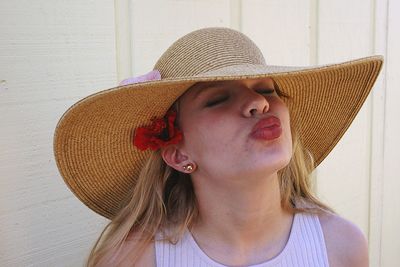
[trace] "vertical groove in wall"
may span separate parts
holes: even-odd
[[[370,20],[371,28],[371,38],[370,42],[371,46],[371,50],[370,53],[375,53],[376,45],[376,39],[377,33],[376,35],[377,28],[377,24],[378,24],[376,20],[377,18],[376,10],[377,2],[378,0],[371,0],[371,9],[370,14],[371,22]]]
[[[116,60],[117,74],[118,82],[128,77],[132,76],[132,66],[131,62],[132,57],[131,40],[131,15],[130,0],[114,0],[115,14],[115,28],[116,56]]]
[[[367,238],[370,239],[371,233],[371,191],[372,181],[371,183],[372,175],[372,154],[373,150],[372,145],[373,139],[372,141],[373,135],[373,115],[372,92],[366,101],[365,105],[367,109],[366,111],[368,120],[367,121],[367,130],[368,128],[367,135],[368,135],[367,140],[368,144],[367,144],[369,156],[367,159],[367,168],[366,172],[368,177],[369,186],[368,205]],[[369,19],[370,27],[369,25],[370,34],[370,38],[369,42],[370,48],[369,55],[374,53],[375,42],[374,44],[376,29],[376,18],[375,14],[376,10],[376,0],[370,0],[370,6]]]
[[[372,93],[371,121],[370,158],[370,178],[369,229],[369,246],[371,266],[381,266],[382,262],[382,229],[383,221],[382,217],[384,171],[384,138],[385,116],[385,95],[386,85],[385,64],[379,78]],[[371,49],[373,54],[383,54],[386,59],[387,43],[388,11],[388,0],[372,0],[372,30],[371,37],[372,41]]]
[[[318,64],[318,18],[319,0],[309,0],[310,2],[310,12],[309,10],[310,18],[310,26],[309,24],[310,30],[310,49],[309,53],[310,57],[309,62],[312,66]]]
[[[230,3],[230,9],[231,13],[230,20],[230,24],[231,28],[236,30],[241,31],[242,29],[242,0],[231,0]]]
[[[318,1],[320,0],[309,0],[309,36],[309,63],[310,65],[314,65],[318,64]],[[318,196],[319,192],[318,191],[318,168],[313,171],[312,179],[313,189],[314,193]]]

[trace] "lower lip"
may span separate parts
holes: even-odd
[[[282,129],[280,126],[276,125],[273,126],[264,128],[263,128],[253,132],[251,135],[252,138],[264,140],[272,140],[278,138],[282,133]]]

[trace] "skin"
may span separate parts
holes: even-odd
[[[191,174],[200,213],[200,219],[190,231],[201,249],[211,258],[226,265],[237,266],[256,264],[273,258],[282,251],[289,237],[293,216],[281,209],[279,186],[277,172],[288,164],[292,153],[289,112],[284,103],[273,89],[272,79],[266,79],[202,83],[197,84],[186,92],[180,99],[179,123],[185,137],[181,143],[164,147],[161,152],[163,158],[166,163],[177,170]],[[326,214],[319,217],[325,240],[330,267],[342,266],[363,267],[368,266],[368,245],[365,237],[358,227],[349,221],[337,215]],[[280,119],[283,133],[276,139],[267,141],[253,139],[249,135],[254,125],[262,118],[272,114]],[[156,266],[154,245],[149,245],[135,266]],[[121,258],[135,250],[137,242],[133,235],[124,245]],[[182,168],[190,162],[196,167],[190,172]],[[131,266],[132,262],[128,258],[118,266]],[[212,102],[216,105],[206,106]]]
[[[200,219],[191,231],[199,246],[214,260],[230,265],[247,265],[264,261],[278,254],[284,247],[289,236],[293,215],[286,212],[281,208],[279,186],[277,172],[289,163],[292,152],[289,111],[274,89],[273,81],[267,78],[260,80],[245,80],[200,84],[191,88],[181,99],[179,123],[184,134],[184,141],[180,144],[164,149],[162,155],[167,164],[180,171],[189,163],[194,163],[197,168],[191,173],[200,212]],[[271,140],[255,139],[249,136],[255,124],[261,119],[272,114],[281,120],[282,133],[278,138]]]

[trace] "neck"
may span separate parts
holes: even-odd
[[[290,231],[293,215],[282,209],[278,178],[276,172],[269,177],[262,179],[247,179],[245,184],[238,184],[219,187],[211,184],[201,183],[201,186],[197,185],[193,179],[199,208],[200,218],[196,223],[191,230],[193,234],[200,246],[207,247],[213,251],[240,252],[244,255],[249,251],[256,251],[259,249],[266,251],[268,247],[276,249],[283,249]],[[215,247],[211,248],[208,244],[214,244]]]

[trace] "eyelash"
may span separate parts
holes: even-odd
[[[223,97],[212,100],[206,103],[206,107],[211,107],[216,105],[225,101],[230,97],[228,96],[223,96]],[[267,95],[274,93],[275,91],[274,89],[270,89],[268,90],[257,90],[258,93],[263,94],[269,94]]]

